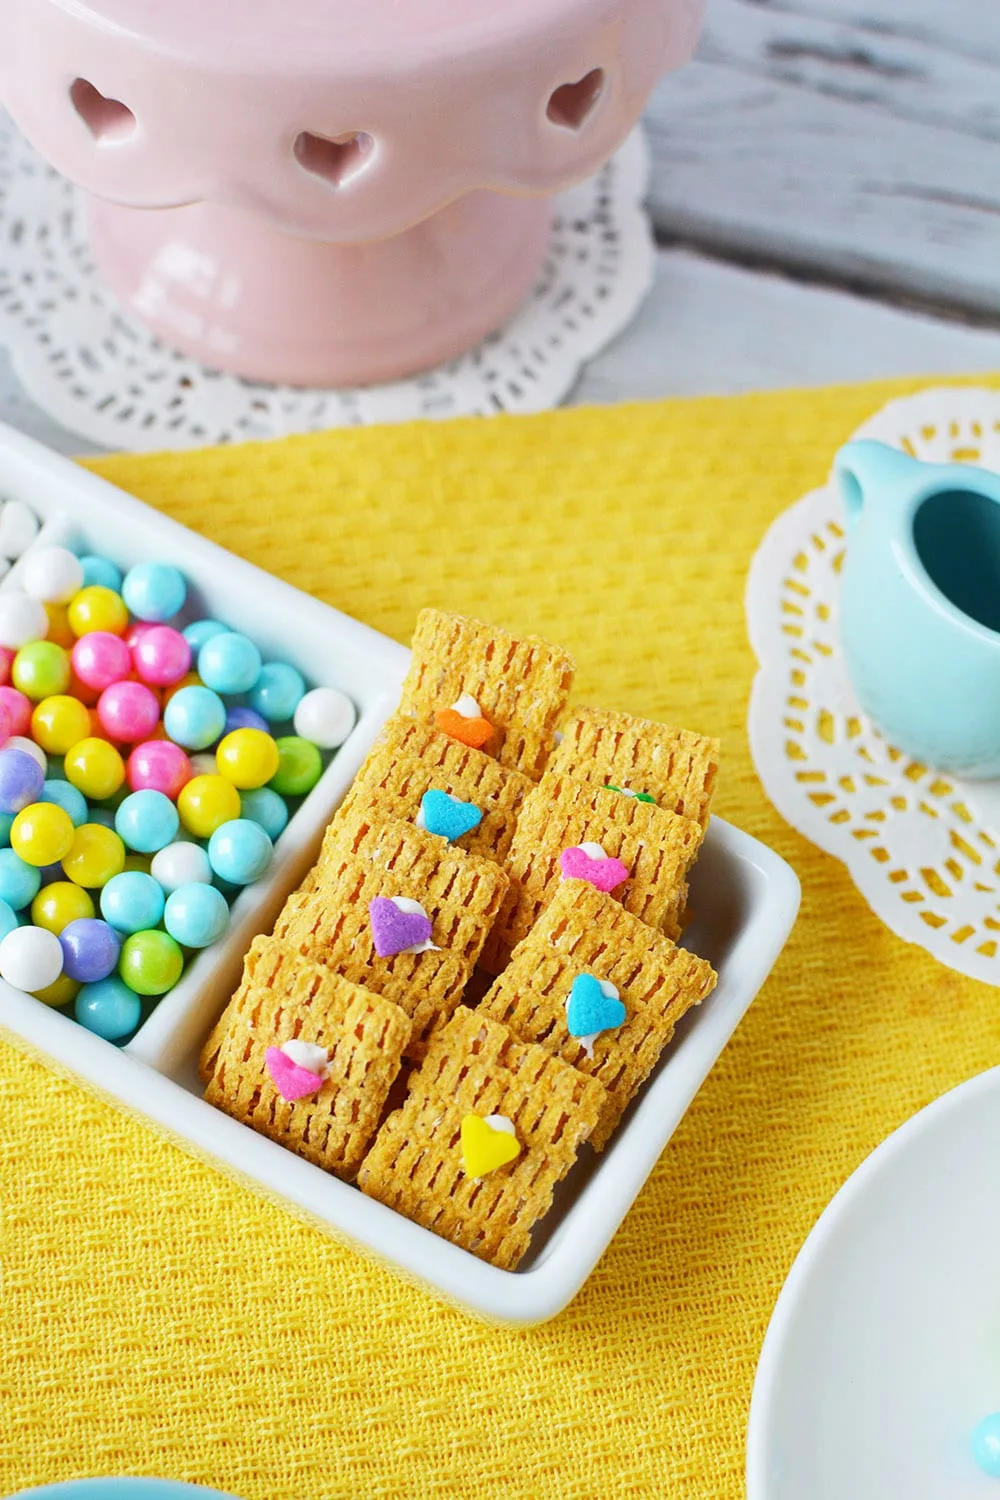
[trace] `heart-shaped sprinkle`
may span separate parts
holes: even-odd
[[[286,1102],[294,1102],[302,1098],[315,1093],[322,1087],[324,1079],[320,1074],[300,1066],[289,1057],[285,1051],[277,1047],[270,1047],[266,1050],[265,1059],[267,1070],[276,1088]]]
[[[506,1116],[494,1115],[484,1118],[471,1113],[464,1115],[461,1126],[461,1141],[463,1156],[463,1167],[466,1175],[477,1180],[492,1171],[515,1160],[521,1153],[522,1148],[516,1137],[513,1124]]]
[[[427,832],[443,837],[453,843],[467,833],[477,828],[482,821],[483,813],[475,804],[465,802],[441,790],[431,789],[423,795],[416,823]]]
[[[446,709],[437,712],[435,717],[438,729],[457,741],[471,748],[482,749],[494,738],[494,726],[485,718],[470,719],[453,709]]]
[[[571,1035],[580,1040],[592,1057],[593,1042],[600,1033],[620,1027],[626,1019],[626,1010],[614,985],[589,974],[581,974],[574,979],[567,1002],[567,1027]]]
[[[369,903],[369,913],[375,949],[379,956],[385,958],[404,952],[420,952],[431,947],[432,922],[421,905],[403,898],[374,897]],[[406,906],[400,905],[406,900]]]
[[[655,798],[648,793],[635,791],[627,787],[621,787],[611,784],[607,784],[605,788],[629,797],[641,803],[656,805]]]
[[[321,1077],[326,1077],[329,1060],[328,1050],[316,1044],[293,1038],[281,1044],[281,1051],[301,1068],[311,1071]]]
[[[607,856],[601,847],[595,843],[564,849],[560,856],[560,869],[563,877],[585,880],[598,890],[607,893],[612,891],[629,878],[629,869],[621,860]]]

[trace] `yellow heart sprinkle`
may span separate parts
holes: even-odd
[[[514,1160],[520,1155],[522,1148],[514,1135],[502,1129],[493,1128],[485,1119],[471,1112],[462,1119],[461,1138],[464,1172],[469,1176],[477,1180],[492,1171]]]

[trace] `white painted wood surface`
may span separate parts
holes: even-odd
[[[652,201],[658,231],[740,258],[760,256],[772,265],[800,267],[897,296],[906,293],[1000,319],[1000,5],[994,0],[787,0],[708,0],[706,26],[696,60],[662,83],[648,112],[656,165]]]

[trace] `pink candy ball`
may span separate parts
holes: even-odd
[[[102,691],[129,676],[132,667],[131,652],[123,639],[108,632],[96,631],[81,636],[74,645],[71,655],[72,667],[80,681],[94,690]]]
[[[140,640],[154,627],[151,623],[143,621],[134,621],[127,629],[124,636],[124,641],[133,653]]]
[[[16,652],[8,648],[0,647],[0,685],[5,685],[10,682],[11,674],[11,668]]]
[[[181,747],[168,740],[151,740],[136,746],[128,760],[126,771],[129,787],[134,791],[149,789],[159,791],[174,801],[193,774],[189,758]]]
[[[137,674],[142,681],[153,686],[170,686],[177,682],[190,670],[192,658],[191,648],[181,632],[164,625],[148,625],[133,648],[133,658]]]
[[[105,689],[98,701],[97,712],[102,727],[111,739],[124,743],[135,743],[149,739],[160,719],[160,703],[153,691],[142,683],[131,681],[120,681]]]
[[[26,736],[30,734],[31,719],[33,708],[31,701],[21,691],[9,686],[0,686],[0,706],[6,714],[9,726],[7,731],[9,735]]]

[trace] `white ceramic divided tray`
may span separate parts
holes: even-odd
[[[325,828],[396,700],[409,657],[402,647],[232,555],[18,434],[0,427],[0,496],[23,498],[46,522],[35,546],[55,541],[109,556],[123,568],[146,558],[173,562],[184,572],[198,610],[252,636],[266,658],[292,661],[313,685],[334,685],[349,693],[360,711],[357,726],[277,843],[275,861],[266,879],[245,890],[236,901],[228,937],[196,959],[123,1050],[109,1044],[62,1015],[0,981],[0,1028],[10,1039],[166,1131],[173,1140],[321,1229],[484,1318],[525,1325],[553,1317],[574,1296],[600,1257],[686,1109],[773,965],[796,916],[800,889],[793,871],[767,847],[714,818],[691,883],[696,916],[685,941],[719,970],[719,984],[710,999],[682,1022],[674,1042],[600,1158],[586,1147],[517,1273],[497,1269],[426,1231],[211,1107],[202,1100],[195,1067],[200,1047],[238,981],[243,955],[255,933],[268,930],[288,891],[298,884],[315,856]],[[16,585],[16,568],[2,586]]]

